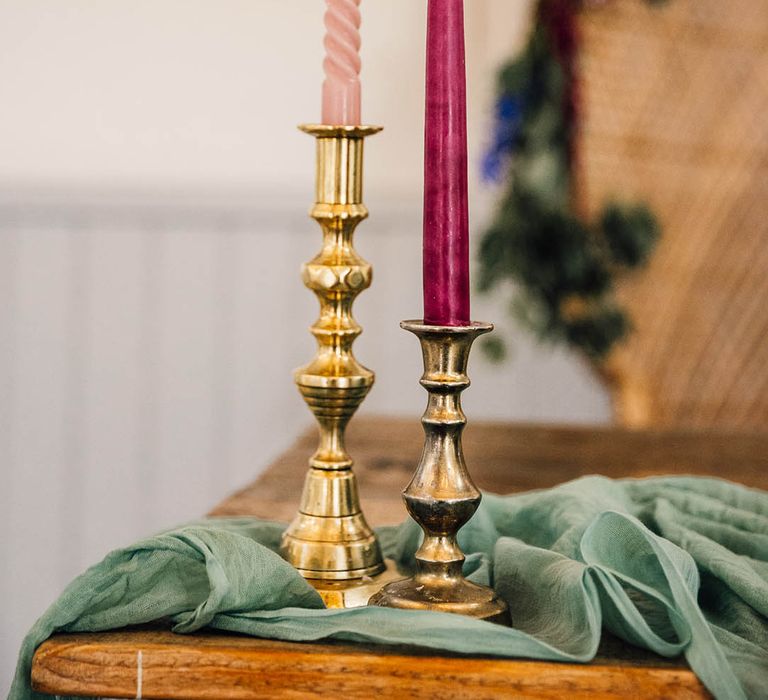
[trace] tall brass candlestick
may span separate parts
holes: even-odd
[[[310,214],[322,227],[323,239],[321,252],[302,268],[303,281],[317,296],[320,303],[320,316],[310,330],[317,340],[317,354],[311,362],[294,373],[295,382],[319,424],[319,446],[311,458],[298,514],[284,534],[281,545],[283,555],[322,595],[328,607],[352,607],[364,605],[381,583],[370,579],[386,571],[377,538],[367,523],[361,510],[352,459],[346,451],[344,437],[346,425],[374,383],[374,373],[360,364],[352,353],[352,344],[362,331],[352,315],[352,306],[357,295],[371,285],[372,267],[358,255],[353,246],[353,234],[358,224],[369,215],[362,199],[364,137],[380,132],[380,126],[354,126],[306,125],[299,128],[317,138],[316,202]]]
[[[371,598],[370,605],[410,609],[423,609],[461,614],[503,624],[509,624],[507,604],[489,588],[472,583],[463,577],[462,568],[465,557],[456,540],[457,532],[475,513],[481,500],[481,494],[474,484],[465,463],[461,441],[466,419],[461,407],[460,395],[470,384],[467,367],[471,346],[477,337],[492,330],[492,324],[476,323],[466,326],[443,326],[427,325],[420,321],[404,321],[401,327],[415,334],[421,343],[425,371],[420,382],[428,393],[427,408],[422,418],[425,440],[422,456],[413,478],[402,494],[408,511],[424,532],[423,543],[416,553],[416,573],[412,578],[390,583]]]

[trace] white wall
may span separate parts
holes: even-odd
[[[313,344],[306,330],[316,310],[314,299],[300,284],[297,266],[316,252],[320,234],[306,215],[312,195],[313,144],[294,125],[319,118],[322,0],[122,0],[1,0],[0,5],[0,475],[0,692],[5,690],[21,635],[70,578],[114,547],[154,530],[200,514],[231,490],[251,479],[311,421],[291,382],[290,369],[310,358]],[[378,372],[377,384],[362,411],[404,414],[417,420],[423,406],[417,342],[397,328],[398,320],[420,314],[420,226],[424,3],[411,0],[363,0],[364,119],[387,127],[368,144],[366,199],[373,216],[360,228],[359,249],[375,266],[375,283],[355,307],[365,331],[356,348],[360,359]],[[475,298],[475,317],[495,321],[514,343],[512,360],[498,368],[475,355],[466,407],[471,419],[495,418],[590,422],[608,420],[607,396],[585,367],[567,352],[538,348],[508,320],[504,301]],[[472,160],[476,163],[485,138],[494,66],[508,54],[524,26],[528,2],[470,0],[468,14]],[[473,172],[473,220],[477,229],[488,215],[494,194],[479,187]]]

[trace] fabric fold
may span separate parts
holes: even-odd
[[[276,553],[284,525],[247,518],[208,519],[163,533],[114,552],[72,582],[32,628],[22,644],[10,700],[43,700],[30,687],[31,660],[36,648],[55,632],[103,631],[170,618],[177,633],[188,633],[207,627],[268,638],[295,641],[339,640],[383,644],[412,645],[437,651],[587,663],[597,652],[602,628],[633,644],[672,658],[682,653],[705,686],[720,700],[768,697],[768,568],[764,538],[768,536],[768,494],[719,480],[684,477],[616,481],[601,477],[585,477],[551,489],[508,496],[485,495],[478,513],[459,534],[466,556],[465,573],[477,582],[491,585],[509,603],[514,629],[448,614],[371,608],[324,610],[320,596]],[[411,520],[399,527],[379,529],[382,547],[404,572],[411,569],[421,532]]]

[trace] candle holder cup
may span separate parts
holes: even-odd
[[[467,420],[461,408],[460,395],[470,384],[466,367],[474,339],[493,330],[492,324],[475,323],[465,326],[441,326],[427,325],[420,321],[403,321],[400,327],[415,334],[421,343],[425,371],[420,382],[428,393],[427,408],[422,418],[425,440],[422,456],[413,478],[404,491],[403,496],[408,512],[424,531],[424,540],[416,554],[416,572],[413,577],[388,584],[370,598],[370,605],[408,609],[423,609],[461,614],[501,624],[510,624],[507,604],[490,589],[464,579],[462,568],[465,557],[456,540],[457,533],[476,511],[481,500],[481,494],[472,481],[464,460],[461,436]]]
[[[369,215],[362,199],[364,137],[380,132],[380,126],[355,126],[306,125],[299,128],[317,138],[316,202],[310,214],[322,227],[323,241],[320,253],[302,268],[303,282],[317,295],[321,314],[310,330],[318,342],[317,354],[309,364],[295,371],[294,380],[319,425],[319,446],[311,458],[297,515],[281,538],[281,553],[319,592],[327,606],[336,608],[363,606],[383,581],[397,576],[394,566],[384,562],[376,535],[367,523],[361,509],[352,459],[345,448],[345,427],[374,384],[374,373],[360,364],[353,355],[352,344],[362,331],[352,315],[352,305],[358,294],[371,285],[372,267],[358,255],[353,246],[353,234],[358,224]]]

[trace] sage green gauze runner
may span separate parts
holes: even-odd
[[[370,608],[327,610],[311,587],[275,553],[284,525],[248,519],[209,519],[152,537],[115,552],[77,578],[35,624],[23,643],[10,699],[44,698],[30,691],[30,662],[37,646],[56,631],[99,631],[171,617],[177,633],[191,633],[205,626],[269,638],[298,641],[328,638],[386,644],[410,644],[453,652],[583,662],[596,654],[602,626],[629,642],[669,657],[684,653],[692,669],[717,699],[768,697],[768,494],[719,480],[690,477],[616,481],[589,476],[551,489],[504,497],[486,494],[475,518],[461,531],[460,542],[468,554],[465,570],[474,581],[492,584],[508,602],[516,628],[511,629],[450,614]],[[411,522],[379,530],[385,552],[407,570],[421,536],[418,527]]]

